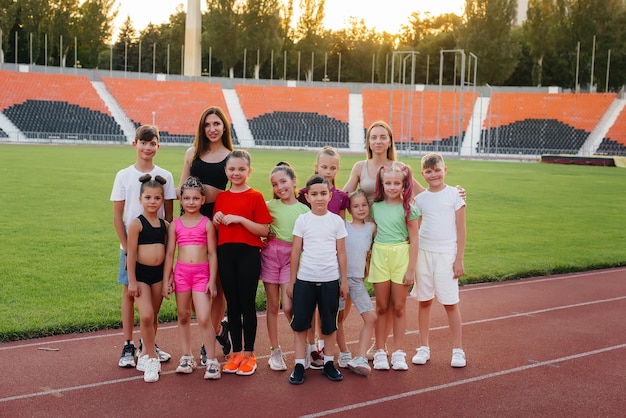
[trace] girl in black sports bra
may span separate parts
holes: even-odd
[[[127,253],[127,266],[129,283],[128,288],[129,296],[134,297],[139,311],[141,336],[143,340],[141,356],[137,362],[137,369],[144,372],[144,381],[149,382],[159,381],[160,363],[155,344],[155,338],[157,330],[157,320],[162,301],[163,269],[167,228],[167,223],[158,217],[158,211],[164,203],[164,185],[166,181],[163,177],[157,176],[153,179],[150,174],[146,174],[138,179],[141,183],[140,200],[144,209],[142,214],[131,221],[128,227]]]

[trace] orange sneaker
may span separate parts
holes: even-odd
[[[225,373],[236,373],[238,370],[241,364],[244,359],[244,355],[240,352],[241,353],[233,353],[227,357],[227,363],[223,367],[222,371]]]
[[[245,375],[243,376],[252,375],[256,370],[257,366],[256,362],[256,358],[254,354],[250,356],[245,356],[242,361],[236,373],[238,375]]]

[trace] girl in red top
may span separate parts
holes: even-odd
[[[257,324],[255,302],[261,264],[260,253],[262,246],[261,237],[267,236],[272,218],[267,208],[263,195],[249,186],[247,180],[252,171],[250,154],[244,150],[235,150],[227,157],[225,171],[231,185],[230,189],[217,195],[214,208],[213,222],[217,229],[218,245],[217,250],[219,275],[227,302],[229,330],[232,343],[232,352],[222,370],[225,373],[235,373],[239,375],[252,375],[257,367],[254,352]]]

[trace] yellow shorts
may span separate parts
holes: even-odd
[[[406,242],[395,244],[386,244],[374,243],[372,249],[369,275],[367,280],[371,283],[380,283],[388,281],[398,284],[403,284],[404,278],[409,264],[410,244]]]

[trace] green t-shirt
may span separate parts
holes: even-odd
[[[291,205],[286,205],[279,199],[274,199],[267,202],[267,207],[273,220],[270,225],[270,229],[275,235],[277,239],[288,242],[293,242],[293,230],[296,219],[302,214],[306,213],[310,210],[307,206],[299,202]]]
[[[371,217],[376,223],[376,235],[374,241],[381,244],[396,244],[408,241],[408,230],[406,222],[406,215],[402,204],[389,205],[384,201],[380,201],[372,204],[371,211]],[[411,205],[411,213],[408,220],[416,220],[419,216],[419,210],[415,207]]]

